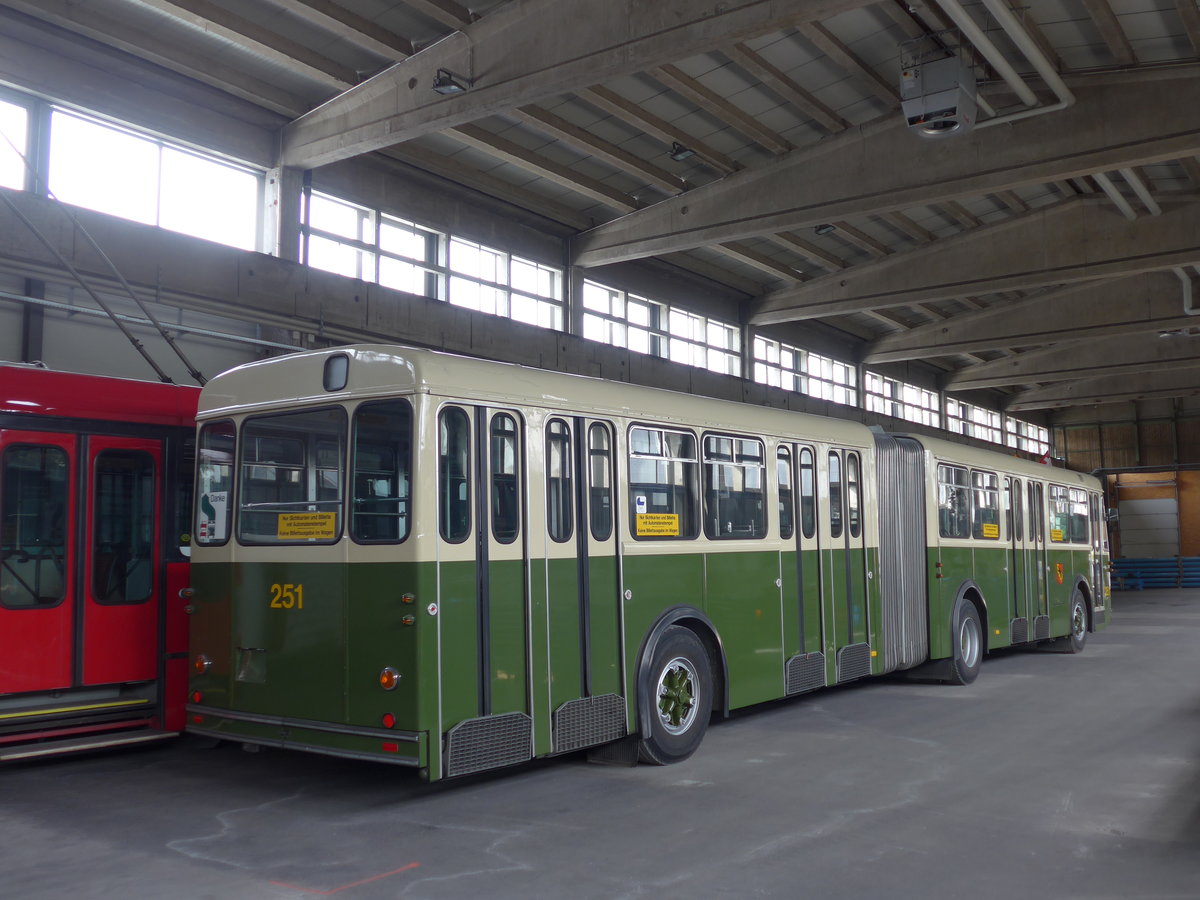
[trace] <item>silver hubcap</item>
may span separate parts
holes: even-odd
[[[698,692],[699,681],[697,673],[690,660],[683,657],[676,657],[669,661],[663,668],[658,679],[658,714],[660,723],[667,732],[674,735],[686,732],[696,719],[700,703]]]
[[[1086,612],[1082,602],[1078,602],[1073,606],[1072,619],[1072,628],[1074,638],[1078,641],[1082,640],[1086,632]]]
[[[960,658],[965,666],[972,668],[978,663],[980,651],[980,635],[978,625],[973,618],[965,616],[961,620],[959,632],[959,644]]]

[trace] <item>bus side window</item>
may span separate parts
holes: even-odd
[[[938,465],[938,489],[939,533],[941,537],[956,538],[966,538],[971,536],[971,527],[969,475],[966,468],[943,464]]]
[[[847,494],[849,531],[851,539],[860,537],[862,524],[861,519],[859,457],[857,453],[847,453]]]
[[[471,522],[470,507],[470,423],[465,411],[456,407],[448,407],[441,412],[439,418],[439,482],[438,486],[439,502],[439,531],[445,540],[456,543],[464,541],[469,535]]]
[[[609,430],[604,424],[594,423],[589,428],[589,499],[590,525],[592,537],[598,541],[607,541],[612,534],[613,524],[611,458]]]
[[[808,447],[800,449],[800,490],[801,498],[800,507],[802,536],[807,539],[813,538],[816,532],[816,501],[815,486],[816,480],[814,452]]]
[[[1069,540],[1073,543],[1089,543],[1090,539],[1087,495],[1084,490],[1072,487],[1069,491]]]
[[[491,446],[490,470],[492,501],[492,528],[495,539],[501,543],[512,543],[518,537],[520,524],[520,496],[517,429],[516,420],[509,414],[497,414],[492,418],[490,440]]]
[[[636,539],[691,539],[697,536],[699,520],[696,507],[699,462],[695,435],[645,427],[632,427],[629,433],[629,478],[631,529]]]
[[[791,455],[788,447],[779,447],[777,451],[777,476],[779,496],[779,508],[780,538],[785,539],[791,538],[794,532],[794,494],[792,484]]]
[[[12,445],[5,449],[0,467],[0,499],[3,503],[3,518],[0,522],[0,605],[9,609],[56,605],[65,596],[67,535],[66,524],[69,496],[69,468],[67,452],[57,446]]]
[[[841,462],[841,457],[835,450],[829,453],[829,493],[830,515],[830,531],[831,537],[836,538],[841,537],[843,530],[843,508]]]
[[[760,538],[766,535],[765,481],[764,448],[760,440],[707,434],[704,438],[704,494],[706,535],[711,539]]]
[[[998,479],[994,473],[972,469],[973,492],[972,515],[972,529],[971,536],[977,539],[998,539],[1000,535],[999,512]]]
[[[408,513],[412,447],[412,409],[406,400],[386,400],[365,403],[359,406],[354,416],[351,537],[361,543],[399,543],[407,538],[410,526]]]
[[[573,488],[571,442],[570,428],[564,420],[554,419],[548,422],[546,436],[547,525],[551,539],[557,542],[566,542],[573,534]]]
[[[1023,505],[1022,482],[1018,479],[1012,479],[1012,512],[1011,533],[1016,540],[1020,540],[1022,536],[1024,527],[1023,516]]]

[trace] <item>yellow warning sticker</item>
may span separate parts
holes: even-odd
[[[999,537],[999,525],[994,523],[983,523],[981,527],[982,538],[987,538],[994,539]]]
[[[1064,539],[1064,534],[1063,530],[1059,529],[1052,529],[1050,532],[1050,537],[1053,542],[1062,542]]]
[[[676,514],[636,514],[636,536],[680,536],[680,516]]]
[[[302,513],[278,513],[277,538],[280,540],[309,540],[332,539],[336,537],[336,512],[306,512]]]

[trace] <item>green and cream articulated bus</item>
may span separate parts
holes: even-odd
[[[968,684],[990,649],[1047,642],[1073,652],[1110,619],[1107,554],[1099,482],[1089,476],[940,440],[884,434],[862,424],[400,347],[363,345],[276,358],[240,367],[211,380],[201,393],[192,567],[189,730],[222,739],[407,765],[432,781],[586,748],[609,760],[678,762],[696,751],[712,714],[885,673],[919,667],[933,679]]]

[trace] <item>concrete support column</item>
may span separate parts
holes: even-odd
[[[43,307],[31,302],[23,305],[22,319],[21,361],[28,363],[38,362],[44,359],[44,329],[45,311]],[[25,283],[25,294],[32,298],[45,299],[45,283],[39,280],[27,279]]]
[[[581,336],[583,331],[583,307],[582,300],[585,276],[585,269],[575,266],[566,266],[564,306],[564,327],[568,334]]]
[[[741,326],[741,334],[742,350],[740,355],[741,377],[748,382],[754,382],[754,364],[753,343],[755,335],[755,329],[747,323]]]
[[[264,176],[264,187],[260,226],[260,246],[263,252],[290,261],[300,261],[301,198],[304,182],[302,170],[280,166],[268,170]]]

